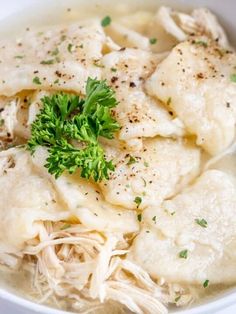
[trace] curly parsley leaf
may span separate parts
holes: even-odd
[[[113,91],[105,82],[89,78],[86,87],[86,97],[83,99],[76,95],[60,93],[42,98],[43,107],[33,123],[31,127],[31,137],[26,146],[33,154],[37,146],[44,146],[48,148],[49,154],[45,167],[57,178],[65,171],[71,173],[75,172],[79,167],[81,176],[87,179],[91,178],[96,181],[109,178],[109,171],[114,171],[114,166],[112,162],[105,159],[104,152],[98,141],[98,137],[101,136],[109,139],[113,138],[115,132],[120,128],[118,122],[111,116],[111,109],[117,105],[117,102]],[[79,145],[73,146],[72,140],[78,141]]]

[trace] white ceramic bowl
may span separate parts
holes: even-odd
[[[4,33],[14,32],[19,29],[29,25],[30,21],[40,25],[42,18],[39,8],[44,8],[44,15],[48,15],[47,9],[49,5],[55,7],[55,10],[51,10],[47,19],[51,19],[52,23],[56,23],[55,13],[60,7],[67,8],[72,8],[88,1],[88,0],[7,0],[0,0],[0,35],[4,37]],[[190,0],[158,0],[159,4],[171,4],[183,7],[192,7],[205,6],[211,9],[219,17],[222,24],[227,31],[231,41],[236,47],[236,21],[235,17],[236,7],[236,0],[226,0],[222,1],[218,0]],[[0,288],[0,314],[7,314],[68,314],[69,312],[60,311],[44,306],[36,304],[12,293],[10,287],[8,290]],[[236,288],[207,301],[201,305],[187,309],[177,311],[176,314],[201,314],[218,313],[231,314],[236,313]],[[96,3],[105,8],[103,11],[109,10],[109,6],[114,4],[113,0],[89,0],[89,4]],[[119,3],[127,3],[127,1],[133,3],[138,7],[142,7],[143,3],[149,2],[155,6],[156,0],[119,0]],[[29,7],[31,15],[25,18],[23,12],[29,12]]]

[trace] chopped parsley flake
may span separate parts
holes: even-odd
[[[78,46],[80,47],[79,48],[83,49],[81,48],[83,48],[83,44],[82,44]]]
[[[204,228],[207,228],[207,224],[208,224],[206,220],[202,218],[203,219],[195,219],[195,222],[199,225]]]
[[[33,81],[34,84],[41,85],[41,82],[38,76],[34,77],[32,81]]]
[[[111,17],[109,16],[107,16],[103,18],[101,22],[101,24],[104,28],[105,27],[111,24]]]
[[[204,281],[203,286],[205,288],[207,288],[209,284],[209,280],[208,279]]]
[[[181,296],[182,295],[180,295],[176,297],[175,300],[176,303],[180,300]]]
[[[5,119],[0,119],[0,127],[3,126],[5,121],[3,120]]]
[[[179,253],[179,257],[182,258],[187,259],[188,255],[188,250],[183,250]]]
[[[73,46],[70,42],[67,47],[67,49],[71,54],[72,52]]]
[[[155,38],[150,38],[149,41],[150,44],[153,45],[157,43],[157,39]]]
[[[139,207],[142,202],[142,198],[138,196],[136,198],[135,196],[134,202],[137,204],[137,208],[139,208]]]
[[[59,79],[56,79],[54,82],[54,84],[58,84],[59,83]]]
[[[137,217],[138,221],[141,222],[142,220],[142,214],[138,214]]]
[[[13,58],[20,59],[22,59],[26,56],[22,55],[17,55]]]
[[[54,63],[55,60],[54,59],[50,59],[48,60],[44,60],[40,62],[40,64],[47,65],[55,64]]]
[[[144,165],[145,167],[149,167],[149,166],[148,162],[144,161]]]
[[[113,67],[111,69],[112,72],[117,72],[117,69]]]
[[[207,48],[208,46],[207,42],[199,40],[200,41],[196,41],[195,44],[203,47]]]
[[[130,156],[130,158],[128,162],[127,161],[127,165],[131,165],[137,162],[135,158],[136,157]]]
[[[171,216],[172,216],[177,212],[173,211],[175,212],[171,212]]]
[[[236,83],[236,74],[232,74],[230,77],[231,82],[232,82]]]

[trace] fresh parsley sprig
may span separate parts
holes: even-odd
[[[48,148],[49,154],[45,167],[57,178],[66,170],[70,173],[74,173],[79,167],[81,172],[81,176],[87,179],[91,178],[95,181],[99,181],[103,179],[108,179],[109,175],[109,171],[114,171],[114,166],[112,162],[106,160],[103,149],[98,142],[98,137],[101,136],[109,139],[113,138],[115,132],[119,129],[119,125],[115,119],[111,116],[111,109],[118,105],[113,91],[104,81],[88,78],[86,86],[86,97],[82,98],[76,95],[60,93],[42,98],[43,107],[32,124],[31,129],[31,137],[26,146],[33,154],[37,146],[44,146]],[[79,145],[73,146],[73,140]]]

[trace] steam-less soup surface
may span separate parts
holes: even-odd
[[[199,8],[186,12],[163,6],[151,10],[130,8],[123,3],[107,11],[99,6],[87,8],[60,7],[51,22],[40,26],[36,20],[18,34],[8,36],[6,31],[1,33],[0,52],[0,241],[1,284],[35,301],[77,313],[100,312],[166,313],[171,309],[201,302],[204,298],[234,286],[236,282],[236,214],[236,174],[234,161],[236,109],[236,55],[216,17],[207,8]],[[18,19],[25,23],[23,16]]]

